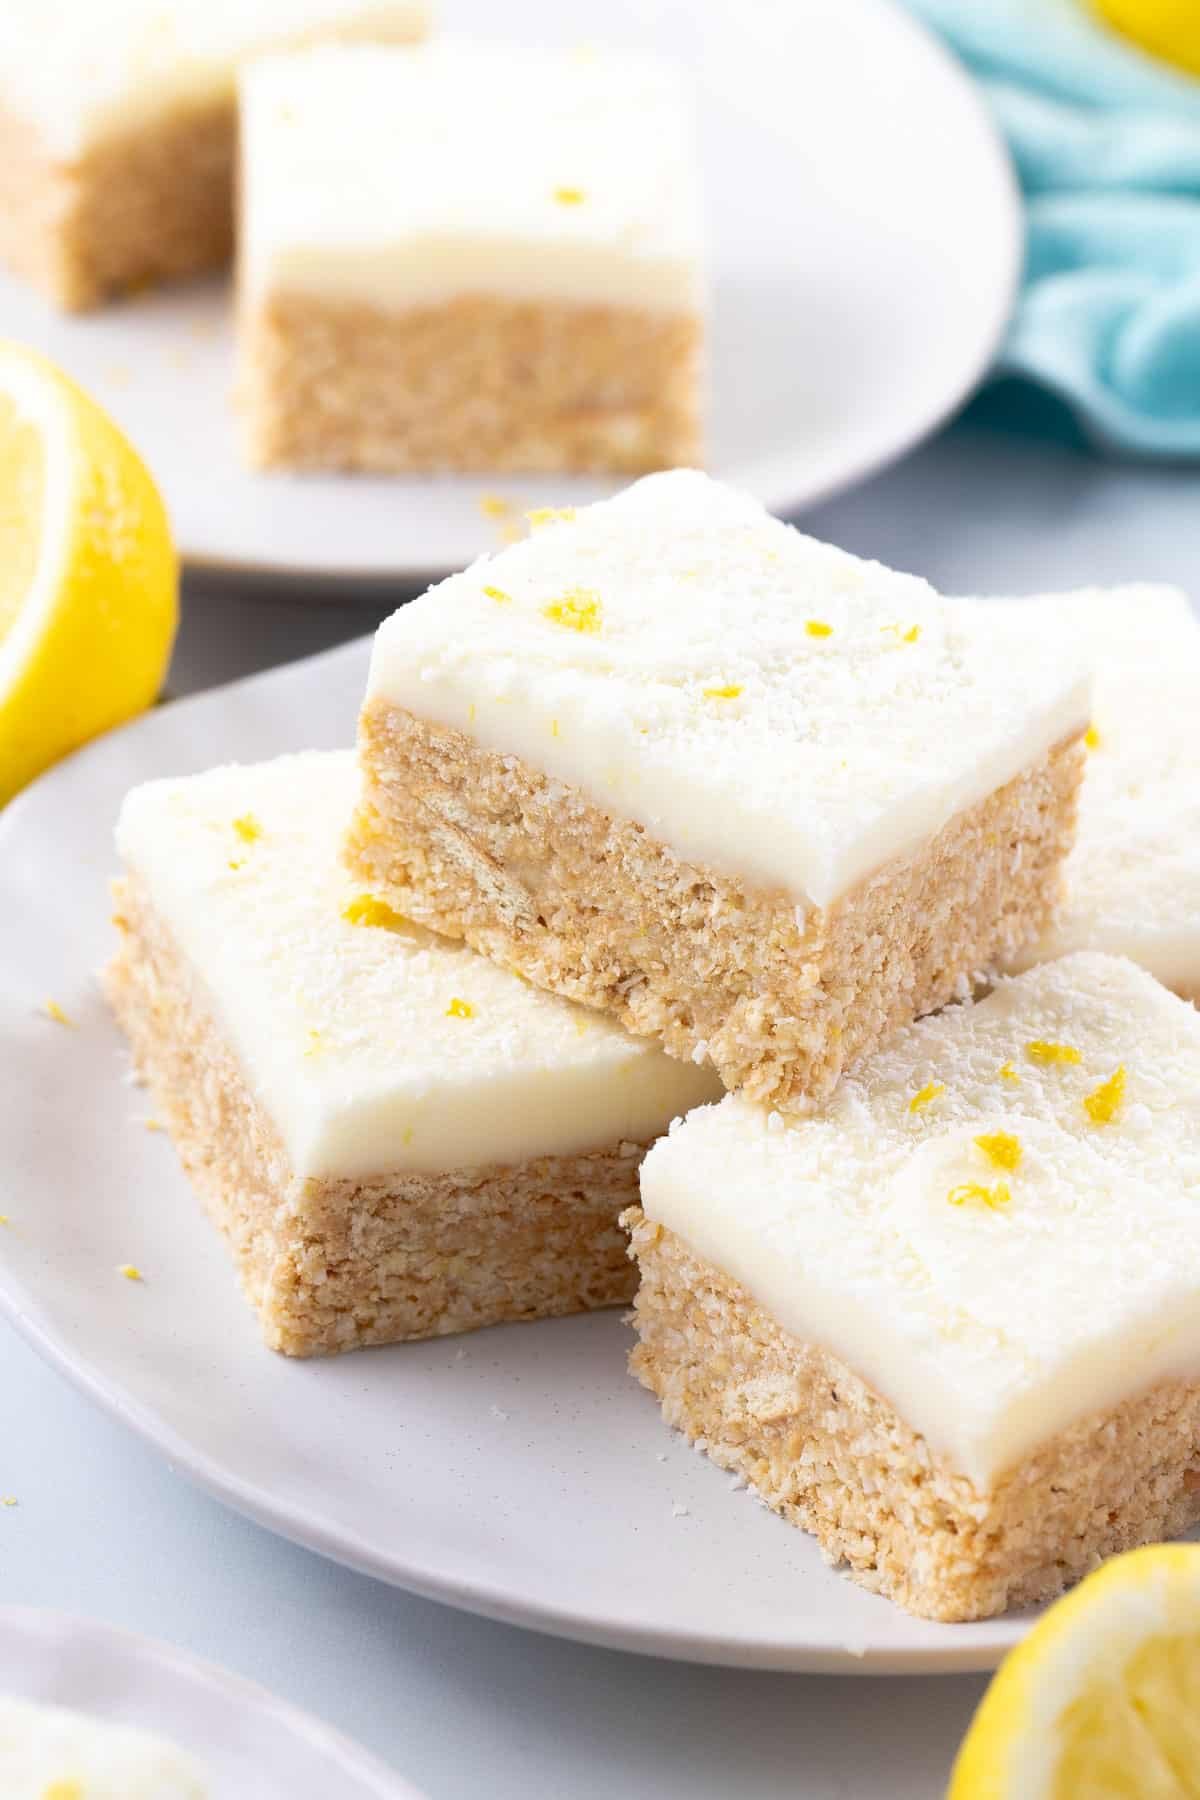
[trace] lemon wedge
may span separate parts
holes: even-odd
[[[1200,9],[1194,0],[1093,0],[1096,11],[1121,34],[1151,54],[1195,74],[1200,74]]]
[[[1156,1545],[1114,1558],[1056,1604],[1002,1664],[980,1705],[957,1759],[947,1800],[1080,1800],[1092,1794],[1111,1800],[1183,1800],[1200,1795],[1200,1545]]]
[[[169,659],[178,617],[178,564],[162,499],[140,459],[107,415],[50,362],[22,346],[0,341],[0,806],[51,763],[93,736],[145,709],[156,697]]]

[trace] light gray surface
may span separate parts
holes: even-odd
[[[474,1796],[797,1796],[805,1800],[926,1800],[939,1792],[983,1681],[973,1678],[866,1680],[764,1676],[664,1664],[535,1637],[405,1597],[273,1538],[185,1486],[150,1452],[55,1378],[7,1328],[0,1328],[0,1490],[20,1503],[0,1511],[0,1581],[5,1601],[73,1609],[169,1639],[257,1680],[357,1736],[437,1800]],[[998,592],[1152,577],[1200,589],[1200,530],[1196,472],[1127,469],[961,427],[870,486],[803,519],[807,529],[926,575],[948,590]],[[172,685],[182,692],[318,649],[369,626],[382,608],[233,597],[218,591],[192,591]]]

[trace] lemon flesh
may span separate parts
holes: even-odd
[[[977,1711],[954,1768],[948,1800],[1156,1800],[1200,1800],[1200,1545],[1159,1545],[1114,1558],[1051,1609],[1002,1664]]]
[[[1194,74],[1200,74],[1200,9],[1195,0],[1093,0],[1096,11],[1121,34],[1147,52]]]
[[[61,755],[141,711],[156,699],[170,655],[178,617],[178,563],[163,502],[141,460],[106,414],[52,364],[21,346],[0,342],[0,806]]]

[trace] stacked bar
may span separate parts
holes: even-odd
[[[1167,587],[1135,586],[1054,597],[1038,603],[1041,618],[1056,622],[1089,650],[1095,661],[1095,693],[1077,841],[1066,862],[1067,900],[1046,932],[1017,955],[1016,969],[1076,949],[1100,949],[1132,958],[1183,997],[1200,1002],[1200,726],[1195,703],[1200,684],[1200,629],[1185,595]]]
[[[912,1025],[848,1076],[816,1117],[791,1125],[735,1095],[693,1114],[648,1156],[630,1226],[641,1273],[633,1372],[661,1400],[665,1416],[786,1518],[814,1533],[827,1557],[913,1612],[940,1620],[974,1619],[1051,1598],[1109,1554],[1186,1530],[1200,1514],[1200,1015],[1129,961],[1079,952],[1004,982],[987,998]]]
[[[356,785],[350,752],[315,753],[136,788],[125,801],[116,836],[128,872],[116,891],[122,950],[107,972],[107,991],[187,1171],[226,1238],[270,1346],[299,1356],[575,1311],[628,1300],[633,1286],[617,1215],[637,1197],[637,1166],[645,1147],[688,1107],[720,1092],[712,1074],[682,1064],[413,925],[351,883],[337,857]]]
[[[939,597],[924,583],[843,554],[769,518],[756,503],[694,472],[651,475],[610,502],[538,523],[530,539],[447,580],[385,622],[377,637],[359,738],[365,790],[348,851],[356,875],[385,902],[557,992],[602,1011],[760,1101],[794,1107],[832,1090],[843,1068],[906,1022],[954,997],[974,972],[1009,957],[1048,924],[1072,834],[1090,700],[1082,657],[1036,653],[1027,618]]]

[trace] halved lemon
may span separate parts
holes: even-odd
[[[1000,1667],[980,1705],[955,1764],[948,1800],[1184,1800],[1200,1795],[1200,1544],[1158,1545],[1114,1558],[1054,1606]]]
[[[1151,54],[1193,73],[1200,73],[1200,7],[1195,0],[1093,0],[1096,11],[1127,38]]]
[[[0,806],[52,762],[95,735],[143,710],[156,699],[169,658],[178,618],[178,563],[162,498],[138,456],[109,417],[54,365],[27,348],[0,340]]]

